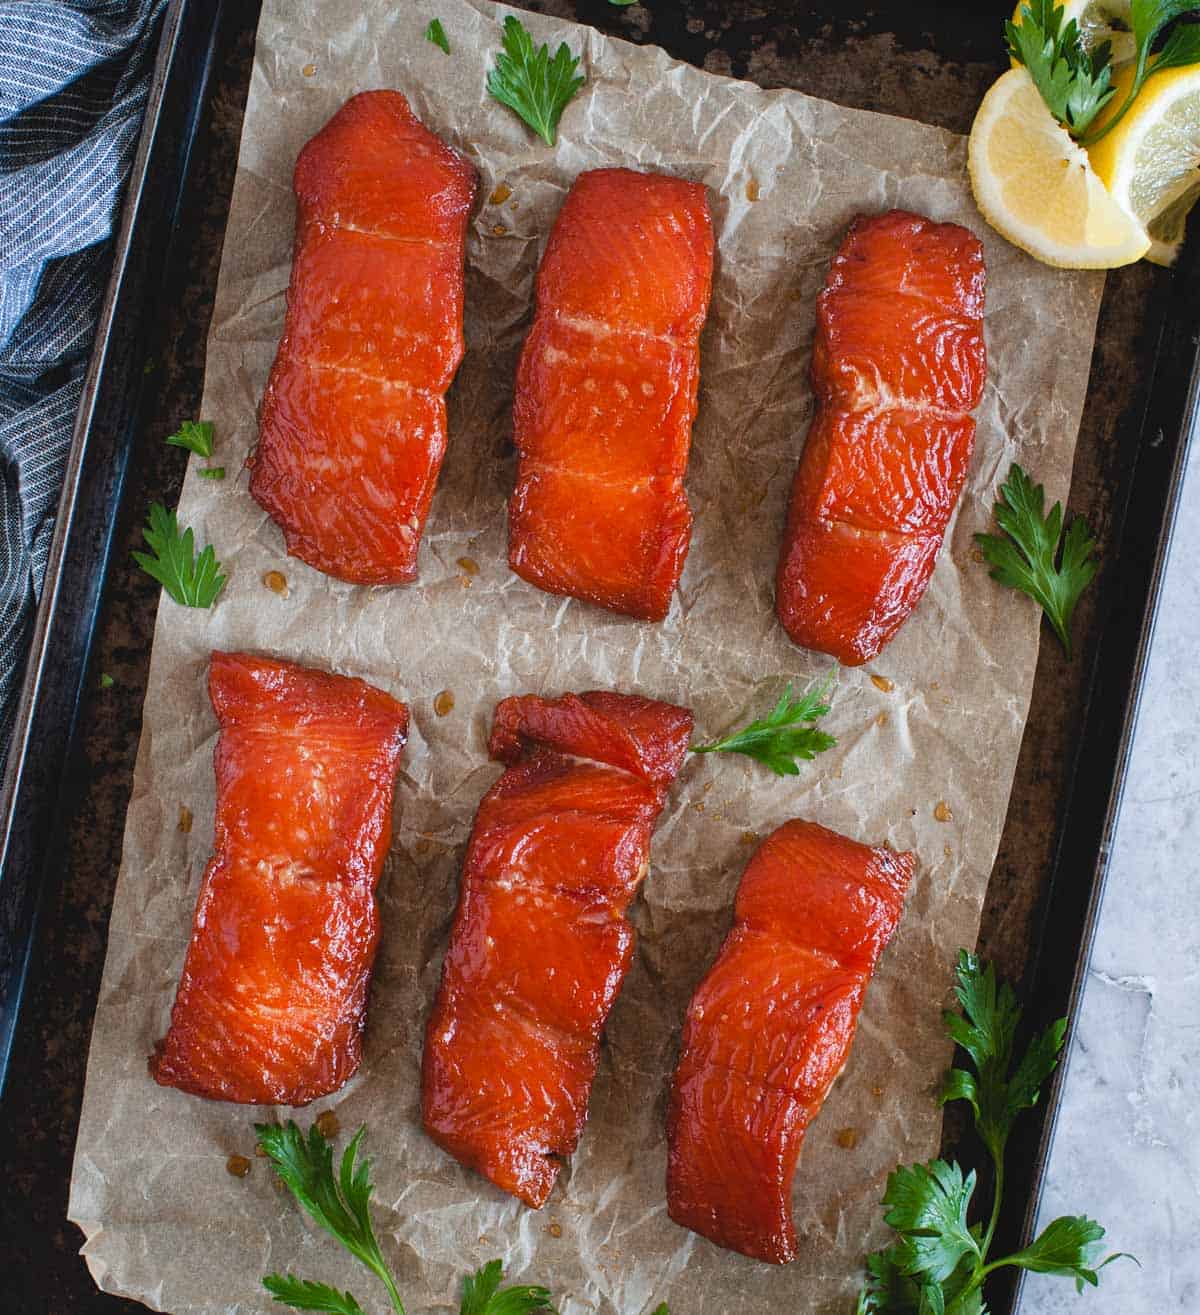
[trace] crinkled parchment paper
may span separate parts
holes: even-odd
[[[176,1313],[268,1312],[259,1276],[279,1268],[351,1287],[375,1311],[382,1294],[329,1239],[311,1229],[259,1159],[243,1181],[226,1173],[226,1156],[251,1153],[256,1112],[157,1088],[145,1060],[166,1026],[213,826],[215,721],[204,690],[211,648],[259,650],[367,678],[410,703],[414,726],[397,788],[395,837],[380,888],[383,924],[361,1073],[302,1119],[333,1107],[344,1130],[368,1123],[382,1236],[410,1310],[456,1309],[460,1274],[499,1255],[511,1274],[551,1285],[565,1313],[648,1311],[665,1298],[678,1315],[845,1310],[865,1250],[880,1240],[879,1200],[890,1167],[934,1152],[941,1123],[933,1092],[949,1056],[939,1016],[956,947],[972,944],[1002,825],[1033,679],[1040,618],[1029,600],[994,585],[972,553],[972,533],[988,525],[996,485],[1016,456],[1060,497],[1067,489],[1102,280],[1043,268],[992,235],[969,200],[963,139],[933,128],[709,75],[583,28],[524,14],[535,36],[582,50],[588,77],[551,151],[482,91],[503,13],[484,0],[268,0],[263,15],[209,348],[203,416],[215,422],[224,484],[187,476],[179,517],[217,547],[231,580],[210,613],[162,602],[73,1177],[69,1215],[87,1231],[86,1257],[100,1286]],[[479,798],[499,773],[484,750],[494,703],[508,694],[609,687],[690,704],[706,737],[764,709],[787,678],[803,682],[828,670],[828,659],[793,648],[773,617],[772,583],[786,496],[813,406],[807,375],[816,295],[850,218],[896,205],[969,225],[987,244],[990,374],[971,479],[925,600],[873,667],[841,673],[829,722],[839,746],[786,780],[742,758],[695,757],[684,767],[654,840],[652,870],[633,914],[640,936],[635,962],[611,1018],[582,1146],[545,1209],[532,1213],[459,1166],[422,1135],[417,1104],[421,1039],[455,902],[457,873]],[[466,359],[450,397],[449,451],[422,548],[419,585],[404,589],[349,587],[285,557],[280,533],[249,496],[242,462],[255,442],[255,411],[282,326],[292,240],[291,170],[298,150],[352,92],[399,87],[427,124],[476,161],[482,197],[470,232]],[[707,184],[720,240],[715,293],[703,344],[701,403],[686,486],[697,519],[691,553],[668,620],[649,626],[539,592],[508,571],[504,504],[512,483],[510,392],[541,248],[571,179],[602,164],[663,169]],[[920,855],[902,927],[871,988],[851,1059],[807,1139],[795,1188],[801,1259],[782,1271],[720,1250],[672,1224],[664,1207],[664,1100],[685,1005],[729,927],[733,892],[756,839],[794,815]],[[453,44],[449,59],[421,36],[436,13]],[[286,598],[263,587],[268,570],[287,576]],[[434,696],[448,689],[454,710],[436,716]]]

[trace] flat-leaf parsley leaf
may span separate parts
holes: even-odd
[[[258,1143],[281,1180],[312,1219],[377,1276],[385,1286],[395,1315],[405,1315],[400,1296],[375,1234],[370,1215],[370,1160],[356,1158],[366,1128],[360,1128],[348,1145],[335,1172],[332,1147],[315,1124],[306,1137],[292,1120],[285,1123],[256,1125]],[[548,1289],[533,1285],[518,1285],[502,1288],[502,1262],[495,1259],[464,1279],[460,1315],[556,1315]],[[365,1315],[353,1294],[292,1275],[270,1274],[263,1279],[263,1285],[276,1300],[297,1309],[326,1312],[330,1315]]]
[[[944,1014],[949,1032],[969,1058],[969,1069],[953,1068],[945,1079],[941,1100],[968,1099],[975,1113],[976,1126],[993,1164],[992,1206],[987,1224],[968,1222],[977,1176],[943,1160],[896,1169],[889,1177],[884,1197],[885,1221],[898,1233],[896,1242],[866,1259],[867,1275],[858,1300],[857,1315],[984,1315],[983,1284],[994,1270],[1009,1266],[1075,1278],[1077,1288],[1098,1283],[1098,1271],[1119,1255],[1097,1262],[1095,1255],[1106,1234],[1102,1226],[1082,1215],[1057,1218],[1024,1250],[993,1260],[987,1259],[997,1224],[1004,1185],[1004,1153],[1014,1118],[1037,1101],[1040,1087],[1056,1066],[1065,1035],[1065,1020],[1058,1020],[1035,1038],[1014,1065],[1014,1043],[1021,1015],[1014,992],[1007,984],[998,984],[994,969],[963,950],[958,959],[955,990],[963,1012]]]
[[[1004,29],[1012,58],[1026,67],[1052,114],[1084,146],[1094,145],[1117,126],[1141,92],[1148,79],[1161,71],[1200,62],[1200,25],[1179,23],[1168,33],[1156,52],[1153,47],[1169,24],[1197,8],[1195,0],[1132,0],[1129,13],[1136,54],[1125,98],[1097,129],[1090,126],[1113,96],[1111,43],[1105,41],[1089,52],[1085,48],[1075,19],[1063,23],[1065,13],[1060,0],[1023,0],[1019,22],[1007,21]]]
[[[530,34],[516,17],[509,15],[504,21],[503,52],[497,55],[496,63],[487,80],[487,90],[492,97],[513,110],[551,147],[556,144],[557,126],[565,107],[585,81],[577,72],[580,61],[563,42],[551,59],[548,44],[536,48]]]
[[[184,420],[177,432],[167,437],[165,442],[170,445],[184,448],[203,458],[211,458],[213,454],[214,427],[212,422]]]
[[[434,18],[429,23],[425,32],[425,39],[435,45],[447,55],[452,54],[448,38],[440,19]]]
[[[1057,0],[1025,0],[1020,11],[1020,23],[1006,22],[1005,31],[1012,58],[1025,66],[1051,112],[1068,130],[1081,135],[1115,92],[1111,82],[1110,45],[1106,42],[1090,53],[1084,51],[1076,19],[1063,23],[1064,11]]]
[[[196,555],[192,528],[188,528],[181,533],[174,512],[169,512],[158,502],[151,506],[147,527],[143,527],[143,536],[152,553],[136,551],[131,555],[141,568],[161,585],[174,600],[181,605],[198,608],[210,608],[226,582],[212,545],[206,546],[200,554]]]
[[[1084,518],[1075,517],[1066,531],[1059,559],[1059,541],[1062,534],[1063,509],[1057,501],[1047,517],[1044,513],[1045,497],[1043,485],[1035,485],[1020,465],[1014,462],[994,510],[995,518],[1008,537],[976,533],[976,543],[990,566],[992,579],[1026,593],[1040,604],[1069,657],[1071,653],[1070,625],[1074,610],[1082,591],[1095,576],[1099,564],[1092,555],[1096,545]]]
[[[691,751],[697,753],[739,753],[762,762],[778,775],[799,775],[796,759],[809,760],[836,744],[835,738],[815,728],[815,723],[829,712],[831,706],[825,701],[836,673],[832,671],[820,685],[811,686],[797,698],[792,698],[792,684],[788,684],[776,705],[768,715],[713,743],[693,747]]]

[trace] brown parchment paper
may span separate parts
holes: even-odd
[[[276,1188],[263,1160],[241,1181],[226,1173],[226,1156],[253,1153],[252,1121],[274,1115],[164,1091],[147,1077],[146,1056],[165,1029],[212,833],[214,720],[204,688],[212,648],[259,650],[367,678],[411,703],[414,724],[397,790],[395,839],[379,889],[383,923],[362,1070],[341,1092],[300,1117],[335,1108],[344,1130],[368,1123],[381,1233],[410,1310],[457,1309],[460,1275],[495,1256],[517,1277],[551,1285],[565,1314],[648,1311],[664,1299],[678,1315],[847,1310],[864,1252],[881,1238],[878,1202],[890,1167],[935,1152],[941,1118],[932,1094],[949,1055],[939,1016],[956,947],[972,944],[1006,808],[1034,672],[1039,618],[1030,601],[992,583],[971,548],[1014,456],[1060,497],[1066,493],[1103,279],[1045,269],[993,235],[970,202],[963,140],[940,130],[710,75],[581,27],[523,14],[535,37],[582,51],[588,84],[564,115],[553,151],[483,92],[504,10],[477,0],[266,0],[208,351],[203,417],[214,420],[224,484],[188,475],[178,514],[220,552],[230,583],[211,612],[162,601],[71,1189],[69,1216],[86,1230],[85,1256],[100,1286],[181,1315],[268,1311],[259,1276],[279,1268],[352,1288],[368,1310],[383,1310],[382,1292]],[[839,746],[786,780],[743,758],[695,757],[685,765],[654,840],[651,872],[633,915],[640,935],[635,962],[612,1015],[582,1145],[546,1208],[532,1213],[459,1166],[422,1135],[418,1109],[420,1043],[455,903],[458,868],[479,798],[499,773],[484,749],[494,703],[508,694],[610,687],[689,704],[706,738],[764,710],[787,678],[802,682],[828,671],[829,660],[791,646],[772,615],[772,582],[787,492],[813,406],[807,375],[817,291],[852,215],[899,205],[969,225],[987,244],[990,375],[970,482],[925,600],[873,667],[841,673],[828,723]],[[350,94],[377,86],[403,89],[423,120],[477,163],[483,186],[468,245],[467,356],[450,397],[449,452],[422,548],[419,585],[404,589],[350,587],[285,557],[280,533],[249,496],[242,463],[255,442],[255,412],[281,329],[293,231],[292,168],[298,150]],[[509,440],[512,379],[542,245],[570,181],[583,169],[615,164],[674,172],[708,185],[719,243],[715,291],[703,348],[700,411],[686,486],[697,519],[690,557],[667,621],[648,626],[536,591],[506,569],[505,503],[515,471]],[[733,893],[754,841],[794,815],[920,855],[903,925],[871,988],[849,1065],[807,1138],[794,1193],[802,1256],[783,1271],[722,1251],[672,1224],[664,1207],[664,1100],[685,1004],[729,927]],[[441,17],[454,52],[448,59],[421,36],[430,17]],[[269,569],[287,576],[286,598],[263,587]],[[442,690],[455,697],[448,716],[432,708]]]

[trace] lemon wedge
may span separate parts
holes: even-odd
[[[1114,69],[1119,68],[1136,58],[1136,44],[1132,31],[1131,0],[1063,0],[1059,7],[1064,10],[1063,25],[1074,19],[1078,26],[1081,44],[1089,54],[1105,41],[1111,42],[1111,56]],[[1022,7],[1026,0],[1018,0],[1013,16],[1014,24],[1020,25]]]
[[[1142,224],[1107,191],[1085,152],[1052,116],[1026,69],[1018,67],[1003,74],[986,94],[973,124],[968,147],[968,168],[975,199],[985,219],[1007,239],[1047,264],[1068,268],[1110,268],[1134,262],[1144,256],[1151,242]]]
[[[1110,133],[1088,150],[1093,167],[1112,195],[1146,228],[1153,243],[1146,257],[1158,264],[1172,265],[1181,246],[1187,215],[1200,194],[1200,65],[1168,69],[1149,78],[1128,112]],[[1132,71],[1126,70],[1115,77],[1116,94],[1098,115],[1092,130],[1100,129],[1126,99]]]

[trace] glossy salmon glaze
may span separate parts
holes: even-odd
[[[208,686],[220,727],[214,762],[217,787],[214,850],[203,877],[189,945],[168,1031],[151,1060],[151,1073],[158,1083],[206,1097],[244,1103],[302,1105],[337,1090],[359,1067],[366,1001],[379,930],[374,891],[390,844],[394,780],[408,729],[407,707],[360,680],[314,671],[286,662],[241,654],[213,653]]]
[[[982,321],[986,280],[982,245],[968,230],[899,211],[855,220],[835,260],[819,300],[812,372],[818,407],[795,479],[777,577],[776,612],[794,643],[833,655],[846,665],[860,665],[878,654],[917,605],[929,581],[947,524],[961,495],[973,449],[975,424],[969,413],[981,399],[987,371]]]
[[[734,927],[689,1005],[668,1111],[668,1208],[672,1219],[723,1246],[778,1265],[796,1258],[791,1204],[792,1182],[804,1135],[847,1059],[863,997],[878,960],[897,927],[914,865],[914,856],[866,846],[811,823],[792,820],[764,840],[745,870],[736,899]]]
[[[574,1152],[583,1130],[603,1029],[631,960],[634,936],[624,915],[648,869],[651,833],[687,748],[693,719],[685,709],[630,696],[594,692],[548,700],[530,696],[506,699],[497,708],[489,749],[508,768],[480,804],[462,873],[458,909],[426,1038],[423,1062],[423,1119],[428,1135],[460,1161],[535,1209],[547,1201],[563,1159]]]
[[[682,483],[687,465],[699,383],[699,338],[712,293],[713,233],[705,189],[685,180],[621,169],[603,169],[579,175],[559,213],[538,274],[536,315],[518,367],[513,436],[521,458],[509,510],[509,562],[515,573],[548,592],[568,595],[644,620],[664,618],[689,548],[692,518]]]
[[[354,96],[302,150],[293,176],[298,209],[295,249],[284,332],[261,406],[259,444],[252,463],[250,492],[284,531],[288,552],[324,572],[358,584],[403,584],[416,579],[419,544],[446,447],[445,394],[462,359],[465,233],[476,186],[475,168],[421,125],[397,91],[373,91]]]

